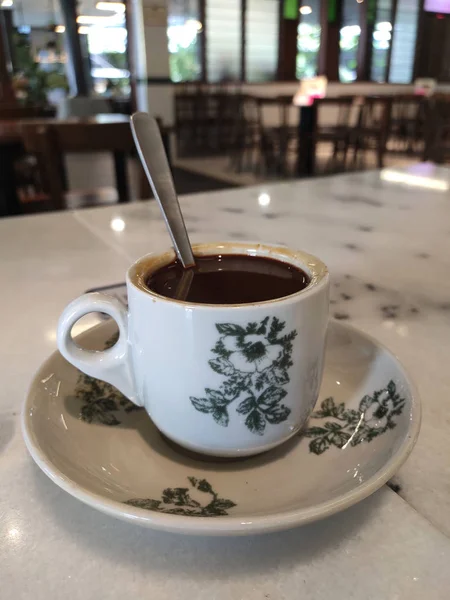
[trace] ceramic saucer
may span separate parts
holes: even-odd
[[[28,449],[39,467],[59,486],[80,500],[110,515],[148,527],[184,533],[223,535],[250,534],[284,529],[310,522],[342,510],[370,495],[387,481],[403,463],[414,446],[420,426],[420,404],[414,388],[397,359],[379,343],[353,328],[331,321],[328,335],[325,372],[319,400],[305,431],[273,451],[254,457],[236,460],[206,459],[183,451],[164,439],[143,410],[136,407],[111,386],[82,374],[64,360],[58,352],[54,353],[40,369],[33,382],[23,411],[23,432]],[[114,344],[115,324],[110,320],[76,338],[83,347],[98,349]]]

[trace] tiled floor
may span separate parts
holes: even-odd
[[[175,161],[175,165],[181,168],[196,174],[209,176],[225,182],[243,186],[252,185],[256,185],[270,181],[273,182],[281,178],[261,174],[257,175],[249,171],[238,173],[231,169],[229,156],[217,156],[215,157],[189,158],[180,158]],[[415,157],[408,157],[397,154],[387,154],[385,158],[385,167],[404,167],[417,163],[418,159]],[[326,165],[330,157],[330,148],[325,145],[319,147],[316,159],[318,167],[318,175],[327,174],[327,169]],[[365,169],[377,169],[375,153],[367,153]]]

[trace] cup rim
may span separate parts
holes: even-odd
[[[182,308],[194,308],[198,310],[222,310],[226,308],[236,310],[263,307],[275,304],[289,304],[298,300],[308,297],[327,285],[329,277],[328,267],[318,258],[301,250],[294,250],[283,245],[248,241],[225,241],[223,242],[207,242],[192,244],[193,256],[207,256],[221,254],[244,254],[250,256],[268,257],[300,268],[308,274],[310,281],[307,287],[293,294],[273,299],[250,303],[222,304],[197,303],[166,297],[155,292],[147,287],[144,279],[149,273],[157,270],[171,263],[176,257],[174,249],[159,253],[150,253],[141,257],[131,265],[127,272],[126,280],[128,285],[153,300],[163,301]]]

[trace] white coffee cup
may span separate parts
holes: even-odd
[[[68,305],[61,316],[58,326],[58,347],[64,357],[84,373],[112,384],[138,406],[143,406],[161,432],[176,443],[196,452],[218,456],[245,456],[259,453],[281,444],[301,429],[316,403],[321,380],[328,315],[329,276],[326,266],[318,259],[306,253],[264,243],[200,243],[192,248],[196,256],[239,254],[272,258],[302,268],[312,280],[304,290],[283,298],[249,304],[231,305],[190,303],[161,296],[145,287],[145,277],[174,260],[174,252],[147,255],[131,266],[127,273],[128,311],[118,300],[101,293],[85,294]],[[105,312],[117,322],[120,334],[117,342],[112,348],[99,352],[87,351],[76,345],[71,336],[71,330],[76,321],[90,312]]]

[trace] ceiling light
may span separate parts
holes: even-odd
[[[65,31],[65,26],[63,25],[57,25],[56,27],[55,25],[54,32],[57,33],[64,33]]]
[[[193,19],[188,19],[185,24],[186,26],[191,27],[192,27],[198,31],[201,31],[203,28],[202,24],[200,21]]]
[[[77,23],[84,25],[98,25],[119,24],[123,22],[123,16],[119,14],[109,16],[107,15],[103,16],[97,15],[98,16],[85,15],[81,15],[77,17]]]
[[[380,22],[375,25],[375,29],[377,30],[384,31],[392,31],[392,25],[391,23],[386,21],[387,22]]]
[[[375,30],[373,33],[373,39],[377,40],[378,41],[389,41],[391,38],[391,34],[389,31],[383,30]]]
[[[119,13],[124,13],[125,11],[125,4],[121,2],[109,2],[101,1],[96,3],[96,9],[98,10],[109,11]]]
[[[1,7],[9,7],[13,6],[13,0],[2,0],[1,5]]]
[[[299,12],[303,15],[308,15],[312,13],[312,8],[309,6],[307,5],[300,7]]]

